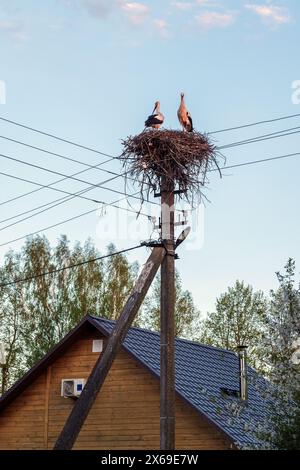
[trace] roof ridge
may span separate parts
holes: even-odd
[[[236,352],[223,348],[206,344],[203,343],[198,341],[192,340],[187,339],[179,337],[176,337],[175,340],[178,341],[183,342],[194,345],[200,347],[208,348],[209,349],[222,351],[222,352],[236,356]],[[159,336],[159,332],[151,330],[144,328],[133,326],[131,326],[130,329],[134,329],[136,330],[145,332],[149,334],[149,333],[154,335]],[[96,320],[105,321],[115,324],[117,320],[112,320],[107,318],[95,316],[96,315],[87,315],[90,317]]]
[[[130,329],[135,329],[141,331],[142,331],[156,335],[159,335],[159,333],[155,331],[146,329],[146,328],[137,327],[135,326],[131,326]],[[116,323],[117,321],[118,320],[113,320],[102,317],[100,317],[93,315],[88,315],[94,319],[98,320],[107,321],[111,323]]]

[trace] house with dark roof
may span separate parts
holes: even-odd
[[[247,367],[248,383],[248,399],[243,401],[239,397],[239,360],[234,352],[178,338],[176,344],[176,449],[229,449],[262,447],[262,443],[255,431],[267,418],[267,404],[261,392],[265,382],[252,368]],[[115,322],[87,315],[81,322],[29,371],[3,395],[0,401],[0,449],[52,449],[61,430],[97,359],[102,352]],[[160,340],[159,333],[131,327],[74,445],[74,449],[135,449],[159,449],[159,414]]]

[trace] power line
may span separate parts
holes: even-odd
[[[284,155],[273,157],[252,161],[245,162],[238,164],[223,167],[221,170],[231,169],[234,168],[246,166],[270,161],[277,160],[300,155],[300,151],[296,153],[286,154]],[[23,236],[0,245],[0,247],[28,237],[47,230],[55,227],[84,216],[96,211],[98,209],[93,209],[93,210],[85,212],[71,218],[65,220],[58,223],[29,234]],[[218,171],[218,169],[208,170],[211,171]],[[151,217],[146,215],[149,220]],[[115,203],[120,202],[120,201],[115,201]],[[112,204],[107,203],[108,206]],[[124,209],[119,207],[117,208]]]
[[[252,137],[248,139],[244,139],[240,141],[236,141],[228,144],[224,144],[222,147],[226,148],[227,147],[243,143],[246,143],[254,141],[268,137],[277,136],[281,137],[279,136],[285,135],[291,131],[298,130],[300,129],[300,126],[296,126],[296,127],[285,129],[270,133],[256,136]]]
[[[208,134],[214,134],[231,131],[255,126],[270,123],[277,122],[283,120],[294,118],[300,116],[300,114],[295,114],[293,115],[289,115],[271,119],[254,122],[246,124],[228,128],[218,130],[214,131],[208,132]]]
[[[52,206],[46,209],[40,211],[30,216],[17,221],[17,222],[13,223],[1,228],[0,231],[4,230],[10,227],[18,224],[35,216],[45,212],[45,211],[53,208],[72,199],[77,196],[73,196],[69,198],[65,197],[61,198],[42,205],[6,219],[1,220],[0,223],[11,220],[19,216],[24,215],[40,208],[53,204]],[[237,164],[223,167],[221,170],[230,169],[264,162],[286,158],[299,155],[299,153],[294,153],[281,156],[268,158],[254,161]],[[148,218],[151,218],[148,214],[120,207],[116,208],[137,214],[145,216]],[[101,201],[101,205],[102,204],[106,205],[108,203]],[[217,171],[215,169],[210,171]]]
[[[143,245],[137,245],[132,247],[115,252],[107,255],[101,256],[80,262],[60,268],[50,271],[45,272],[32,276],[25,278],[17,279],[17,280],[1,284],[0,283],[0,288],[5,287],[16,284],[26,282],[33,280],[37,278],[43,277],[67,270],[75,268],[89,263],[94,262],[101,260],[118,255],[135,250],[136,249],[143,247]]]
[[[97,211],[99,209],[97,208],[90,210],[79,214],[70,218],[66,219],[62,221],[46,227],[44,228],[17,238],[1,244],[0,243],[0,247],[5,246],[11,243],[18,241],[45,231],[56,227],[66,223],[77,219],[90,214]],[[111,203],[101,202],[102,206],[102,208],[104,208],[108,206],[123,210],[129,212],[147,217],[150,221],[151,217],[151,216],[147,214],[130,209],[124,208],[116,205],[117,203],[122,201],[126,199],[127,198],[123,198],[118,200]]]
[[[74,194],[70,197],[66,196],[56,199],[44,204],[37,206],[33,208],[14,215],[5,219],[0,220],[0,224],[14,219],[43,208],[48,206],[52,206],[34,214],[30,218],[30,216],[20,220],[1,229],[0,231],[10,227],[37,215],[64,203],[74,199],[74,198],[86,193],[94,189],[93,186],[86,188],[70,194]],[[144,215],[148,217],[148,215],[143,213],[139,211],[134,211],[124,208],[124,210],[138,214]],[[138,191],[130,196],[136,196],[141,193]],[[111,181],[117,177],[114,177],[104,181],[106,182]],[[123,200],[127,199],[127,194],[126,197],[121,199]],[[44,188],[43,187],[36,190],[37,191]],[[104,203],[101,201],[96,201],[99,203]],[[87,171],[86,169],[82,171]],[[63,180],[58,180],[59,182]],[[103,183],[100,182],[99,184]],[[5,202],[1,203],[4,204]],[[49,186],[44,187],[50,187]]]
[[[25,142],[10,138],[6,136],[0,135],[0,138],[26,147],[29,148],[40,151],[59,158],[81,164],[83,165],[92,167],[92,165],[90,165],[79,160],[72,158],[74,157],[69,157],[40,147],[34,146]],[[118,157],[114,157],[99,163],[98,167],[113,160],[117,158]],[[101,169],[99,168],[100,171],[107,171],[109,170]]]
[[[100,151],[93,149],[63,138],[39,130],[2,117],[0,117],[1,120],[37,132],[74,145],[90,150],[94,151],[99,154],[111,157],[109,160],[93,166],[79,160],[38,147],[28,144],[24,142],[9,138],[5,136],[0,136],[2,138],[21,145],[68,160],[87,166],[92,169],[96,169],[120,176],[124,176],[126,173],[119,175],[109,170],[97,168],[100,166],[112,160],[118,158]],[[293,114],[295,115],[290,115],[252,123],[216,131],[208,132],[211,134],[253,126],[261,124],[274,122],[296,117],[300,116],[300,114]],[[288,129],[252,138],[218,147],[220,149],[230,148],[234,146],[243,145],[249,143],[261,141],[265,137],[281,133],[283,136],[292,134],[282,134],[283,132],[299,128],[298,126],[294,128]],[[8,203],[44,188],[41,188],[24,194],[3,202],[0,205]],[[72,177],[81,173],[82,172],[77,172],[70,176]],[[64,179],[56,181],[59,182],[68,178],[67,175]],[[52,183],[56,185],[56,182]]]
[[[57,189],[58,188],[49,188],[56,191],[75,197],[79,197],[86,200],[99,204],[103,205],[112,205],[101,200],[97,200],[85,197],[75,193],[70,193],[66,191]],[[0,172],[0,175],[3,175],[7,177],[36,185],[44,187],[41,184],[34,181],[19,177],[9,174],[2,172]],[[117,208],[128,212],[132,212],[136,214],[140,214],[149,217],[151,217],[146,214],[144,214],[139,211],[132,210],[120,207],[115,207]],[[128,196],[132,197],[135,195],[139,194],[139,192],[137,192],[132,195],[125,195],[125,197],[117,201],[117,202],[121,201],[126,200]],[[140,201],[139,197],[137,199]],[[147,201],[150,202],[151,204],[151,201]],[[52,202],[48,203],[51,204]]]
[[[105,189],[106,190],[112,192],[116,194],[124,195],[125,193],[121,191],[106,187],[101,185],[105,183],[99,184],[94,184],[90,182],[73,176],[69,176],[63,173],[38,165],[34,164],[0,153],[0,157],[34,168],[53,174],[57,175],[62,176],[69,179],[86,184],[95,188]],[[132,195],[126,195],[128,197],[140,200],[140,198]],[[107,182],[111,181],[121,176],[118,175],[106,181]],[[150,201],[151,204],[157,205],[157,203]],[[58,188],[50,188],[56,190]],[[122,176],[126,174],[125,172]]]
[[[277,138],[292,135],[300,132],[300,126],[282,130],[271,133],[258,136],[255,136],[251,138],[216,147],[219,150],[230,148],[237,146],[244,145],[250,143],[254,143],[266,140],[270,140],[272,138]],[[103,163],[98,164],[93,166],[76,159],[69,157],[38,147],[0,135],[0,138],[2,138],[24,146],[38,150],[46,153],[52,155],[86,166],[90,169],[95,169],[109,173],[114,175],[117,177],[125,176],[127,172],[120,174],[113,172],[109,170],[99,168]],[[0,154],[1,157],[26,165],[45,171],[63,176],[64,176],[64,179],[69,179],[85,183],[93,186],[93,184],[85,180],[74,178],[74,175],[65,175],[62,173],[37,165],[18,159],[2,154]],[[116,191],[109,188],[103,188],[114,192]],[[297,132],[287,132],[296,130],[297,128]],[[95,187],[99,187],[99,185],[94,185]]]
[[[37,234],[43,232],[52,228],[54,228],[70,221],[72,221],[84,216],[92,213],[97,211],[98,209],[97,208],[85,212],[78,215],[62,221],[58,223],[51,225],[39,230],[30,233],[20,237],[14,239],[4,243],[0,244],[0,247],[8,245],[15,242]]]
[[[6,222],[39,209],[43,209],[40,211],[23,218],[5,226],[5,227],[0,228],[0,232],[16,225],[27,220],[31,219],[36,216],[42,214],[47,211],[63,204],[70,201],[76,197],[76,193],[75,195],[70,197],[66,196],[36,207],[23,212],[23,213],[15,215],[6,219],[0,221],[0,223]],[[123,207],[115,206],[114,203],[111,204],[104,201],[97,201],[104,206],[110,205],[112,207],[136,214],[146,216],[144,217],[150,218],[151,216],[143,212],[134,210],[135,209],[130,209]],[[127,197],[122,198],[115,202],[125,201]],[[91,190],[91,188],[79,191],[82,194],[84,190],[86,192]],[[139,194],[138,190],[137,192],[133,194]]]
[[[58,153],[50,151],[46,149],[29,144],[22,141],[17,140],[10,138],[6,136],[0,135],[0,138],[32,149],[63,159],[69,161],[80,164],[89,168],[90,169],[96,169],[102,172],[105,172],[109,174],[115,175],[119,177],[123,176],[127,173],[120,174],[107,169],[101,168],[100,167],[100,166],[113,160],[114,159],[109,159],[96,165],[91,165],[87,163],[77,159]],[[134,178],[126,177],[131,180],[136,181]],[[119,157],[114,157],[117,158]]]
[[[48,188],[54,191],[69,195],[69,196],[73,196],[96,203],[102,203],[99,200],[86,197],[80,195],[56,188],[52,188],[51,186],[47,186],[32,180],[30,180],[20,177],[3,172],[0,172],[0,175],[4,176],[20,181],[32,184],[38,186],[42,188]]]
[[[13,223],[7,225],[1,228],[0,231],[2,231],[13,226],[17,225],[22,222],[28,220],[49,210],[72,200],[75,196],[71,197],[64,197],[59,199],[54,203],[55,201],[45,204],[39,207],[40,208],[47,206],[51,206],[43,209],[35,213],[21,219]],[[118,209],[123,210],[127,212],[133,213],[137,215],[141,215],[150,218],[148,214],[138,211],[131,209],[121,207],[101,201],[101,204],[104,206],[109,205]],[[32,211],[38,209],[32,209],[22,214],[24,215]],[[118,201],[119,202],[126,199],[126,197]],[[10,218],[10,220],[13,218],[18,217],[16,216]],[[137,193],[134,194],[138,194],[138,191]]]
[[[75,146],[87,150],[109,157],[113,159],[118,159],[118,157],[111,155],[81,144],[75,142],[64,138],[59,137],[53,134],[42,131],[37,129],[17,122],[6,118],[0,117],[0,120],[26,129],[55,139]],[[220,130],[211,131],[207,134],[213,134],[231,131],[254,126],[270,123],[276,122],[293,118],[300,117],[300,114],[295,114],[291,115],[287,115],[275,118],[264,120],[254,122],[240,125],[234,127],[219,129]]]
[[[254,140],[266,137],[279,135],[279,136],[285,133],[287,133],[291,131],[298,130],[300,129],[300,126],[297,126],[295,127],[284,129],[270,133],[252,137],[248,139],[244,139],[240,141],[238,141],[238,143],[243,142],[253,141]],[[229,144],[227,145],[231,145],[233,144]]]
[[[8,222],[9,221],[35,211],[36,210],[44,208],[51,205],[52,204],[58,203],[61,201],[67,202],[77,196],[73,196],[69,198],[68,196],[63,196],[63,197],[35,207],[35,208],[30,209],[14,215],[5,219],[0,220],[0,223]],[[26,218],[24,219],[18,220],[16,223],[12,224],[0,229],[0,231],[4,230],[4,229],[17,224],[24,220],[28,219]],[[39,214],[40,213],[37,213],[32,215],[32,217]],[[51,209],[51,208],[52,207],[48,208]]]
[[[119,177],[127,176],[126,178],[136,182],[136,179],[128,176],[126,172],[120,174],[104,169],[97,168],[102,165],[102,163],[94,165],[84,164],[86,163],[80,162],[84,165],[88,167],[88,168],[79,171],[65,177],[57,180],[47,185],[42,185],[37,189],[32,190],[4,201],[0,202],[0,206],[13,202],[29,195],[31,195],[43,189],[46,189],[66,180],[73,177],[88,171],[92,169],[98,169],[106,172],[110,174],[116,175],[116,177],[111,179],[110,181]],[[144,182],[144,184],[151,186],[148,182]],[[92,187],[86,191],[88,191],[94,188]],[[81,194],[80,190],[77,194]],[[81,191],[85,192],[86,190]],[[4,221],[0,221],[0,223],[2,222]],[[33,147],[36,148],[38,147]],[[52,201],[55,202],[57,201]]]
[[[228,166],[223,166],[225,167],[220,168],[221,171],[227,169],[231,169],[233,168],[246,166],[255,164],[260,163],[283,159],[295,156],[299,156],[300,154],[300,152],[295,152],[297,153],[292,153],[278,156],[274,157],[270,157],[268,158],[251,161],[246,162],[232,165]],[[207,170],[210,171],[218,171],[218,169],[210,169],[212,170]]]
[[[244,145],[270,140],[287,136],[300,133],[300,130],[297,131],[289,132],[284,133],[284,131],[280,131],[276,133],[267,134],[260,136],[255,137],[251,139],[247,139],[242,141],[233,142],[233,143],[217,147],[218,150],[222,150]],[[299,127],[295,128],[296,129],[300,129],[300,125]]]
[[[112,160],[120,158],[90,147],[78,143],[58,136],[20,123],[0,116],[0,120],[16,126],[21,127],[34,132],[44,135],[74,146],[111,158]],[[208,134],[214,134],[236,130],[260,125],[270,123],[272,123],[284,120],[295,118],[300,116],[300,114],[294,114],[292,115],[288,115],[282,116],[275,118],[264,120],[254,122],[240,125],[228,128],[225,128],[213,131],[208,132]]]
[[[14,197],[10,199],[4,201],[0,203],[0,206],[4,205],[22,198],[26,196],[31,195],[43,189],[51,188],[53,186],[68,179],[70,177],[65,177],[60,179],[46,185],[40,184],[38,189],[33,190]],[[88,168],[72,174],[71,176],[76,176],[83,173],[87,171],[89,171],[89,169]],[[11,175],[4,174],[4,176],[7,176],[14,177]],[[25,182],[28,182],[34,184],[36,184],[29,180]],[[98,165],[100,164],[96,165],[95,164],[95,169]]]
[[[88,168],[81,170],[63,178],[61,178],[47,185],[43,185],[41,184],[39,188],[27,192],[4,201],[0,202],[0,206],[13,202],[29,195],[31,195],[44,189],[50,188],[55,185],[68,179],[88,171],[91,169],[98,169],[100,164],[88,166]],[[108,182],[118,178],[118,177],[122,177],[126,175],[126,172],[119,174],[106,170],[101,170],[113,174],[117,175],[115,177],[105,181]],[[89,189],[83,190],[78,192],[77,194],[81,194],[89,191],[94,188],[92,187]],[[4,176],[8,176],[12,177],[12,175],[3,174]],[[134,179],[127,176],[127,179],[132,179],[135,181]],[[26,181],[33,184],[35,184],[31,181]],[[51,202],[56,202],[55,200]],[[98,184],[102,184],[101,182]]]
[[[286,132],[288,131],[292,131],[300,128],[300,126],[295,127],[263,135],[253,137],[253,138],[243,140],[217,147],[217,149],[221,150],[238,146],[245,145],[249,143],[254,143],[268,140],[281,137],[292,135],[300,132],[298,129],[296,132]],[[122,176],[126,176],[126,171],[122,174],[118,174],[110,171],[98,168],[100,164],[93,166],[77,160],[58,154],[54,153],[38,147],[32,146],[16,140],[7,138],[7,139],[22,145],[28,146],[35,149],[64,158],[71,160],[89,167],[89,169],[98,169],[116,175],[116,178]],[[84,180],[78,179],[73,177],[84,172],[89,170],[84,170],[68,176],[66,175],[61,179],[48,185],[42,187],[33,191],[28,192],[1,203],[0,204],[1,205],[8,203],[20,198],[38,191],[44,188],[47,188],[55,184],[68,179],[73,179],[77,181],[83,182],[86,184],[92,184]],[[4,155],[0,154],[2,157],[10,159],[26,165],[38,167],[36,168],[53,173],[63,175],[63,174],[56,172],[46,168],[35,165]],[[110,188],[102,188],[113,192],[117,191]],[[99,185],[94,185],[94,187],[99,187]],[[7,137],[0,136],[0,138],[5,138]],[[125,194],[120,192],[116,192],[120,194]],[[157,203],[151,202],[153,204]]]
[[[64,196],[61,198],[56,199],[44,204],[37,206],[33,208],[14,215],[5,219],[0,220],[0,224],[11,220],[34,211],[45,207],[60,201],[63,201],[68,202],[68,201],[73,199],[79,195],[83,194],[92,190],[94,188],[92,187],[90,188],[86,188],[82,190],[80,190],[73,194],[74,195],[70,197],[68,196]],[[42,188],[39,189],[43,189],[43,186]],[[138,194],[138,191],[137,193],[134,194]]]
[[[72,177],[93,168],[97,168],[103,163],[93,166],[85,163],[59,154],[12,139],[1,136],[0,137],[35,149],[80,163],[89,167],[70,176],[65,176],[61,179],[47,185],[41,185],[35,182],[16,177],[13,178],[39,185],[39,189],[29,192],[12,199],[14,200],[45,188],[49,188],[69,195],[36,207],[0,221],[2,223],[42,208],[47,207],[47,208],[36,213],[31,216],[22,219],[1,229],[3,230],[53,208],[70,200],[90,190],[114,179],[114,178],[107,180],[96,185],[94,185],[84,180],[74,178]],[[300,131],[294,132],[286,133],[284,132],[300,128],[299,126],[292,128],[283,130],[255,137],[241,141],[231,143],[217,148],[222,149],[267,140],[270,138],[276,138],[297,133]],[[79,191],[75,194],[53,188],[51,186],[68,178],[80,181],[90,185],[90,188]],[[222,168],[225,169],[233,168],[276,159],[283,158],[298,154],[290,154],[286,156],[275,157],[268,159],[258,160],[254,162],[247,162],[240,164],[233,165]],[[26,165],[33,166],[46,171],[57,174],[62,174],[40,166],[31,164],[2,154],[0,156],[1,156]],[[293,115],[266,121],[261,121],[258,123],[252,123],[254,125],[265,122],[272,122],[297,116],[299,115]],[[102,201],[98,201],[90,198],[83,198],[100,204],[107,204]],[[127,174],[119,175],[108,170],[102,170],[116,175],[116,178]],[[117,208],[138,214],[141,212],[133,211],[119,207]],[[0,173],[5,176],[12,177],[14,176],[4,173]],[[135,197],[136,192],[134,195],[128,195],[128,197],[134,197],[140,200],[140,198]],[[1,205],[11,201],[11,200],[0,203]],[[111,188],[104,188],[103,189],[111,190]],[[116,192],[119,194],[125,194],[121,192]],[[244,127],[248,127],[252,124],[249,124]],[[142,213],[141,215],[150,216]],[[152,202],[150,203],[157,204]]]
[[[47,185],[40,185],[39,189],[32,191],[3,202],[0,205],[2,205],[30,194],[45,188],[53,189],[56,191],[63,192],[69,195],[73,195],[78,198],[83,191],[79,191],[75,194],[60,190],[56,188],[52,188],[51,186],[67,179],[74,179],[75,181],[79,181],[89,185],[91,189],[97,187],[101,187],[101,185],[111,181],[120,176],[125,176],[126,172],[120,175],[116,174],[115,178],[109,179],[97,184],[93,184],[85,180],[74,178],[74,176],[89,170],[83,170],[72,175],[65,175],[63,174],[38,165],[31,164],[15,158],[2,154],[0,154],[4,158],[33,167],[52,173],[64,176],[63,178]],[[296,127],[254,137],[246,140],[234,142],[223,146],[217,147],[219,150],[229,148],[236,146],[268,140],[272,138],[277,138],[299,133],[300,131],[285,133],[285,132],[290,130],[299,129],[300,125]],[[125,193],[109,188],[104,187],[102,188],[119,194],[123,194]],[[141,199],[133,195],[128,195],[128,197],[132,197],[139,200]],[[36,184],[33,181],[21,179],[32,184]],[[4,173],[0,173],[5,176],[12,177],[14,176]],[[84,198],[96,202],[100,201],[88,198]],[[152,204],[158,205],[154,201],[148,201]],[[97,168],[99,164],[91,167],[88,168]],[[25,213],[21,213],[11,218],[14,218]],[[39,206],[30,211],[33,211],[41,207]],[[57,199],[47,204],[55,203]],[[4,219],[3,223],[8,219]]]
[[[39,187],[44,188],[50,189],[61,193],[69,195],[69,196],[78,197],[85,200],[99,204],[103,204],[103,201],[96,199],[89,198],[81,195],[80,191],[77,193],[73,193],[63,190],[57,188],[53,188],[48,185],[43,185],[34,181],[12,175],[4,172],[0,172],[0,176],[1,175],[17,180],[39,186]],[[115,176],[98,184],[91,184],[87,182],[86,183],[93,187],[88,189],[92,189],[96,187],[103,189],[108,190],[121,195],[125,195],[124,199],[131,198],[141,201],[140,197],[137,196],[138,192],[131,194],[126,195],[126,194],[120,191],[114,190],[100,185],[108,182],[118,177]],[[158,205],[158,204],[152,201],[148,201],[149,204]],[[30,167],[34,165],[28,164]],[[139,213],[138,211],[134,211],[135,213]],[[4,156],[1,153],[0,156]],[[7,157],[10,159],[12,157]],[[6,156],[3,157],[6,158]]]
[[[118,158],[118,157],[105,153],[93,148],[83,145],[67,139],[63,138],[60,137],[50,133],[45,132],[29,126],[19,123],[15,121],[0,117],[0,120],[4,121],[11,124],[15,125],[45,136],[50,137],[62,142],[67,143],[82,149],[86,150],[105,156],[109,157],[113,160]]]

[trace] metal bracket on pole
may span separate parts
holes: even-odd
[[[173,193],[175,195],[182,194],[186,193],[186,190],[174,190]],[[154,193],[154,197],[161,197],[161,192],[156,193],[155,191]]]
[[[142,246],[151,247],[164,247],[166,252],[165,255],[172,256],[175,258],[173,259],[179,259],[179,257],[175,251],[173,250],[169,250],[165,241],[155,240],[148,240],[150,241],[145,241],[141,243]],[[174,244],[175,248],[177,247],[176,243],[179,241],[177,240]]]
[[[170,249],[169,250],[167,241],[163,240],[162,243],[162,247],[163,245],[166,251],[166,256],[170,256],[175,258],[173,259],[177,259],[179,258],[177,254],[175,253],[175,249]],[[174,242],[174,246],[175,248],[175,244]]]
[[[186,227],[182,232],[177,239],[175,243],[175,251],[179,245],[186,239],[189,234],[191,230],[191,227]]]
[[[159,240],[147,240],[149,241],[145,241],[141,243],[142,246],[151,247],[164,247],[163,243]]]

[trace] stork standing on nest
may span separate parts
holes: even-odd
[[[152,114],[149,116],[145,122],[145,126],[147,127],[151,127],[157,129],[159,129],[163,123],[164,121],[164,116],[160,111],[160,102],[156,100],[155,105]]]
[[[193,124],[191,116],[189,112],[186,107],[184,99],[184,93],[181,93],[181,100],[179,108],[177,113],[180,124],[182,125],[183,131],[192,132],[193,132]]]

